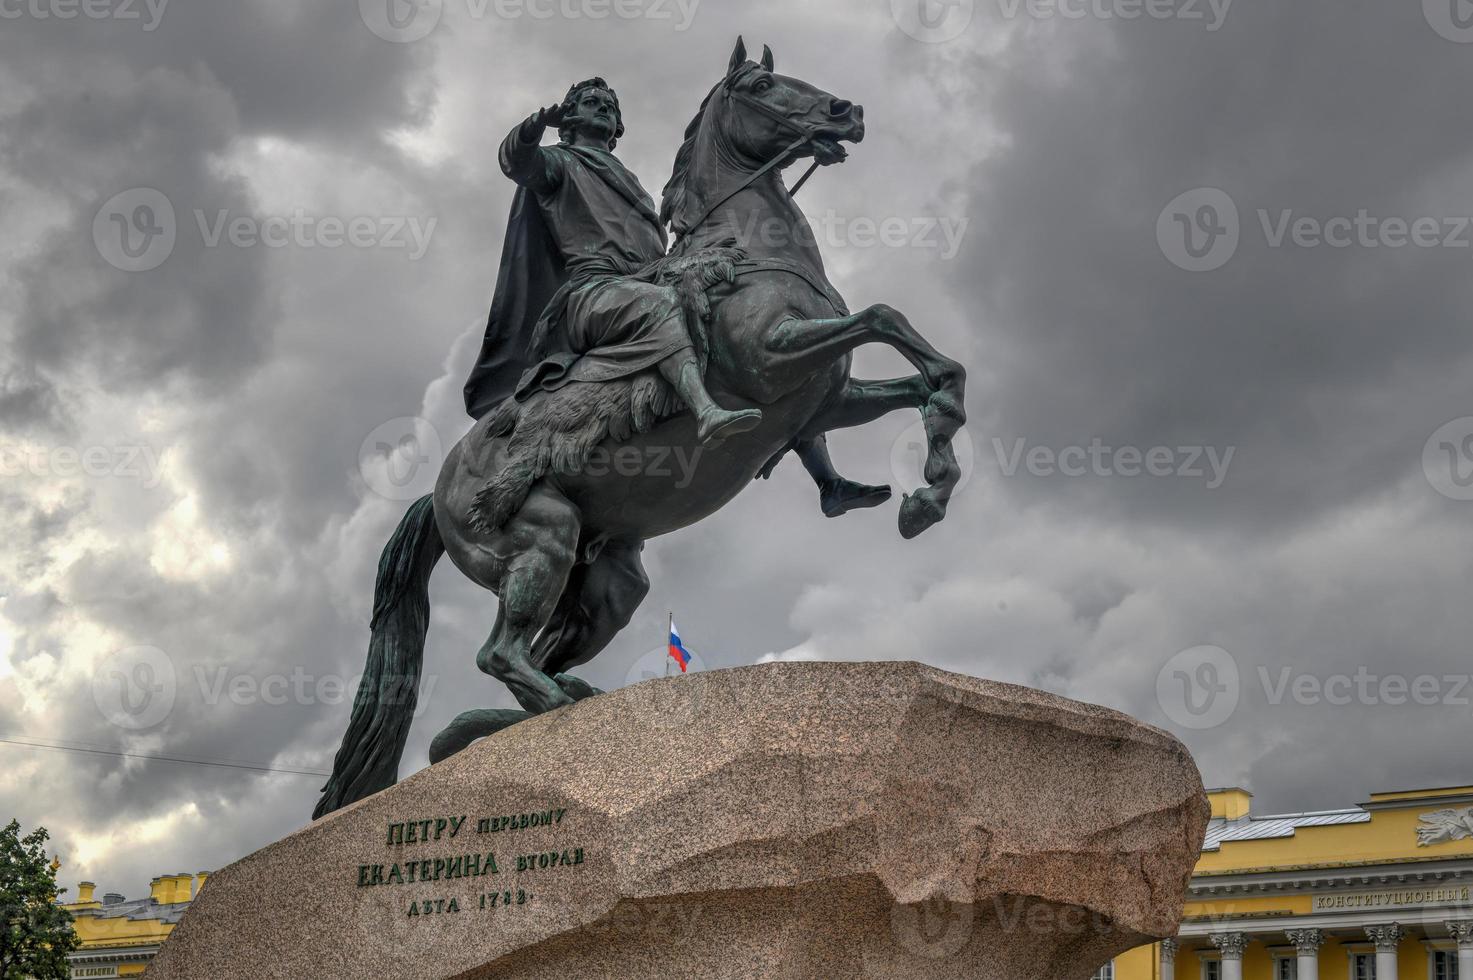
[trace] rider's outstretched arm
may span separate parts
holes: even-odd
[[[546,191],[555,188],[561,180],[563,161],[560,155],[548,152],[540,143],[547,128],[560,122],[565,110],[559,105],[538,110],[512,130],[502,143],[499,154],[501,168],[506,175],[520,185],[535,191]]]

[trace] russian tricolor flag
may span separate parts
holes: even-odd
[[[678,664],[682,673],[686,673],[691,657],[690,652],[684,647],[680,636],[674,623],[672,614],[669,623],[668,653]]]

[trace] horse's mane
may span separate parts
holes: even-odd
[[[731,69],[725,77],[714,86],[702,101],[694,117],[685,130],[684,141],[677,153],[672,175],[662,191],[661,222],[671,224],[688,202],[689,195],[687,184],[694,155],[696,141],[713,98],[722,88],[730,88],[761,67],[755,62],[748,60]],[[688,229],[674,227],[675,232],[679,234]]]
[[[702,101],[694,117],[685,129],[684,140],[677,152],[672,174],[662,192],[662,203],[659,217],[661,222],[667,224],[671,223],[687,201],[687,182],[694,155],[696,141],[711,100],[726,83],[724,78],[714,86]]]

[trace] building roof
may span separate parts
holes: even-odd
[[[1263,816],[1246,816],[1231,820],[1214,817],[1209,823],[1202,851],[1218,851],[1224,841],[1243,841],[1293,838],[1298,828],[1365,823],[1371,822],[1371,813],[1359,807],[1346,809]]]
[[[72,910],[73,916],[84,916],[101,919],[123,918],[134,921],[150,920],[170,925],[177,924],[190,903],[179,903],[161,904],[150,898],[126,900],[98,907]]]

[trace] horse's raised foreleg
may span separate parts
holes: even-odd
[[[893,347],[917,368],[928,392],[921,409],[927,432],[928,450],[924,473],[927,485],[902,501],[899,525],[902,536],[911,539],[943,518],[950,496],[961,476],[951,441],[964,422],[965,368],[939,352],[896,310],[880,303],[848,317],[819,319],[789,319],[779,323],[767,337],[766,347],[777,359],[772,369],[795,373],[820,370],[835,359],[866,343],[883,343]]]
[[[556,680],[569,694],[578,697],[598,692],[577,679],[566,676],[565,672],[590,661],[627,625],[649,591],[650,583],[640,560],[644,542],[609,542],[593,562],[579,569],[552,622],[535,644],[532,654],[533,665]]]
[[[914,328],[903,314],[886,304],[876,304],[847,317],[806,319],[790,318],[780,323],[767,337],[766,346],[770,352],[781,357],[780,364],[787,367],[806,366],[816,371],[840,356],[866,343],[882,343],[894,348],[916,367],[932,391],[955,391],[959,393],[964,389],[965,369],[957,362],[939,352]]]
[[[573,702],[560,686],[533,664],[530,655],[534,638],[553,616],[574,564],[580,527],[578,510],[562,495],[541,482],[534,487],[515,516],[498,532],[513,556],[498,583],[500,608],[493,632],[477,654],[477,666],[506,684],[524,710],[538,714]]]

